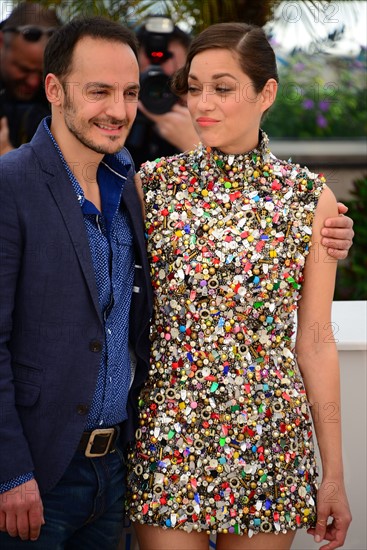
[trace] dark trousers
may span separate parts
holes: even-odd
[[[77,452],[61,480],[53,490],[42,497],[44,509],[45,525],[42,526],[40,536],[37,541],[23,541],[18,537],[14,538],[5,533],[0,533],[0,550],[26,549],[43,550],[117,550],[122,535],[124,506],[126,483],[126,472],[125,461],[122,450],[118,447],[113,451],[103,457],[95,458],[87,458],[81,452]]]

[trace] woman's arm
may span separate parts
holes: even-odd
[[[336,346],[332,335],[331,312],[337,262],[328,256],[326,249],[321,244],[321,231],[325,219],[337,215],[337,206],[335,197],[327,187],[320,197],[315,216],[313,227],[312,248],[307,258],[304,274],[305,279],[302,290],[302,298],[299,303],[296,349],[297,359],[311,407],[311,411],[322,462],[323,474],[322,483],[318,493],[316,529],[309,530],[317,542],[323,538],[330,541],[327,545],[320,547],[324,550],[332,550],[343,545],[351,517],[344,487],[342,457],[340,402],[340,377]],[[329,516],[333,517],[332,523],[327,526]]]

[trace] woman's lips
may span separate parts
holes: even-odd
[[[196,119],[197,124],[201,126],[210,126],[215,124],[219,122],[218,120],[207,117],[200,117]]]

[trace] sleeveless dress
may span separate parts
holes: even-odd
[[[309,251],[314,213],[325,180],[297,165],[276,159],[269,151],[267,135],[261,131],[259,148],[243,155],[230,155],[199,145],[194,151],[145,163],[141,172],[146,202],[148,247],[155,298],[155,316],[151,333],[152,347],[149,377],[139,399],[140,426],[129,454],[128,511],[131,520],[166,528],[252,535],[258,532],[278,532],[316,525],[317,473],[312,436],[313,429],[306,394],[293,349],[294,315],[300,295],[305,258]]]

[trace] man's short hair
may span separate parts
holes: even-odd
[[[57,30],[50,39],[46,47],[44,57],[44,77],[51,72],[60,78],[67,76],[72,71],[72,59],[74,50],[77,43],[82,39],[87,37],[125,44],[131,48],[136,57],[138,49],[136,37],[133,32],[126,27],[119,23],[100,16],[92,17],[77,17]]]

